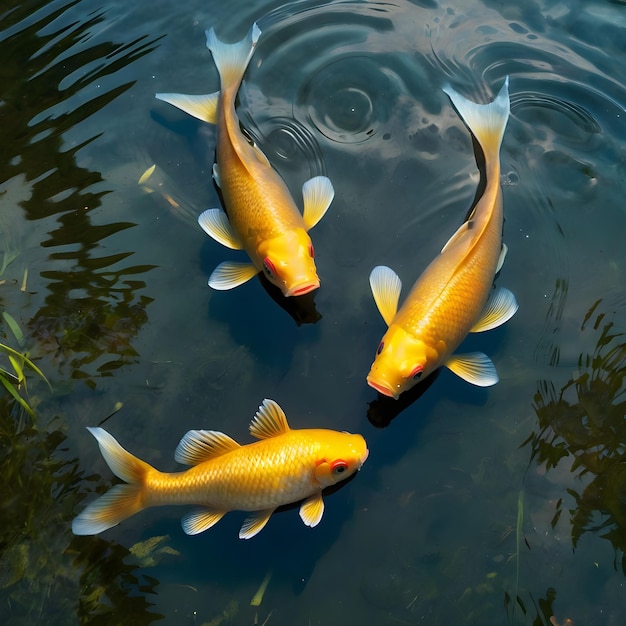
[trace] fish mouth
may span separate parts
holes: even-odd
[[[313,291],[319,288],[319,282],[314,282],[312,283],[308,283],[304,285],[301,285],[291,289],[287,294],[287,297],[304,295]]]
[[[367,380],[368,385],[383,395],[397,400],[399,396],[391,387],[382,383],[377,382],[373,380],[368,377]]]

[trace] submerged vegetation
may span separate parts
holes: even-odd
[[[100,41],[97,32],[106,29],[107,10],[101,8],[78,20],[75,8],[79,0],[44,4],[39,12],[32,4],[18,4],[6,10],[2,25],[7,34],[0,42],[3,71],[0,79],[3,115],[12,122],[0,126],[0,143],[6,148],[0,157],[0,198],[10,206],[13,222],[24,222],[23,228],[37,222],[47,234],[39,248],[47,253],[37,284],[44,284],[48,295],[32,294],[28,304],[36,303],[35,311],[23,314],[40,355],[48,355],[62,374],[94,386],[96,379],[136,360],[137,354],[131,342],[147,319],[145,310],[151,299],[136,292],[146,287],[140,277],[155,266],[143,264],[127,264],[134,251],[103,252],[112,237],[136,225],[130,222],[99,223],[94,214],[109,191],[103,187],[103,175],[78,164],[79,152],[100,135],[86,136],[68,143],[64,135],[69,131],[76,133],[82,123],[129,89],[134,83],[115,81],[116,72],[154,49],[157,41],[144,35],[131,42]],[[9,238],[3,231],[6,250],[1,261],[4,269],[16,267],[21,248],[17,236]],[[85,101],[85,91],[93,88],[95,82],[99,88]],[[29,265],[39,261],[29,257]]]
[[[0,353],[6,357],[10,367],[4,367],[0,364],[0,382],[4,388],[22,408],[34,417],[34,412],[28,400],[26,375],[24,370],[29,369],[36,373],[44,380],[48,382],[44,374],[28,357],[28,355],[12,348],[7,344],[0,342]],[[23,334],[19,326],[12,316],[4,310],[2,316],[5,323],[10,330],[19,345],[23,347],[24,339]]]
[[[140,551],[141,560],[125,547],[95,538],[86,539],[71,536],[69,529],[76,507],[82,498],[81,487],[86,480],[93,483],[97,478],[80,471],[78,460],[67,456],[63,419],[53,418],[46,429],[39,428],[34,420],[13,397],[0,397],[0,463],[2,467],[0,488],[0,604],[11,609],[2,611],[4,625],[37,624],[43,621],[52,625],[68,623],[68,615],[78,615],[80,623],[110,623],[108,616],[113,613],[126,615],[132,623],[146,624],[160,617],[148,611],[150,606],[144,595],[157,585],[156,579],[142,575],[140,568],[150,556],[146,550]],[[169,550],[159,545],[153,559],[159,558]]]
[[[96,9],[85,16],[75,12],[78,1],[26,3],[12,2],[4,6],[0,38],[2,109],[5,122],[0,127],[0,200],[2,204],[0,224],[0,308],[0,466],[0,613],[3,624],[111,623],[112,612],[135,624],[146,624],[158,619],[146,598],[159,581],[140,573],[150,555],[144,550],[141,562],[125,547],[97,539],[75,538],[70,531],[71,520],[84,495],[85,483],[98,484],[98,478],[81,471],[78,460],[67,453],[67,418],[52,407],[55,399],[39,381],[51,380],[56,391],[79,378],[94,388],[97,379],[138,357],[131,342],[147,319],[146,308],[151,298],[136,293],[146,285],[139,277],[153,267],[126,263],[132,252],[102,252],[102,241],[134,226],[130,223],[95,223],[92,216],[106,194],[101,173],[79,166],[77,156],[97,135],[68,143],[65,136],[133,85],[110,80],[115,73],[154,48],[155,41],[143,36],[132,42],[103,41],[98,34],[106,30],[106,9]],[[28,260],[23,253],[20,229],[48,234],[29,249]],[[95,97],[85,97],[84,90],[100,80]],[[168,551],[160,545],[151,558],[155,561]],[[45,261],[37,257],[44,250]]]
[[[375,511],[360,510],[354,527],[366,530],[367,538],[355,547],[351,531],[301,543],[306,555],[278,550],[272,584],[268,574],[249,602],[265,570],[250,574],[254,561],[228,553],[232,545],[188,544],[179,553],[163,530],[127,548],[108,537],[73,537],[70,523],[86,497],[104,493],[110,485],[90,469],[92,448],[78,461],[76,413],[88,406],[76,389],[95,402],[109,401],[106,383],[113,375],[117,394],[126,367],[140,361],[137,337],[148,322],[152,299],[147,284],[155,266],[140,257],[137,213],[119,193],[114,203],[105,168],[93,167],[98,137],[108,134],[110,116],[85,125],[133,87],[135,75],[125,69],[156,48],[158,22],[134,18],[130,30],[122,21],[129,5],[118,3],[90,7],[82,0],[35,0],[29,3],[7,0],[0,29],[0,107],[7,123],[0,124],[0,363],[0,623],[5,624],[149,624],[163,618],[169,601],[158,579],[161,565],[177,564],[166,572],[177,604],[182,574],[197,585],[195,604],[204,608],[204,625],[292,623],[275,599],[300,593],[315,575],[320,586],[293,604],[319,603],[322,615],[329,580],[318,581],[330,568],[330,541],[341,541],[357,554],[343,581],[329,579],[350,622],[355,607],[394,623],[499,624],[504,606],[511,625],[566,626],[570,607],[556,606],[556,588],[525,578],[526,531],[531,523],[533,497],[518,491],[520,467],[504,463],[487,447],[475,446],[481,468],[471,473],[474,455],[444,476],[431,472],[435,489],[419,489],[430,482],[409,470],[405,482],[416,492],[387,508],[384,474],[364,476],[390,516],[377,527],[372,523]],[[597,336],[595,351],[579,355],[578,369],[564,386],[549,379],[539,381],[534,398],[536,429],[526,440],[532,464],[568,478],[559,500],[547,504],[553,527],[567,525],[575,549],[584,536],[613,547],[615,569],[626,574],[626,403],[624,396],[626,339],[596,302],[583,322],[581,332]],[[169,388],[177,388],[179,375],[206,384],[192,402],[178,390],[171,395],[185,412],[218,389],[228,403],[233,376],[221,370],[220,341],[205,346],[215,377],[191,374],[194,358],[175,368]],[[286,370],[306,372],[307,390],[314,395],[316,361],[321,362],[329,323],[307,334],[306,358],[287,366],[281,384],[296,396]],[[337,258],[346,278],[360,272],[361,242],[358,228]],[[387,425],[408,404],[373,401],[369,419],[376,425]],[[255,356],[230,360],[243,371],[236,393],[246,394],[247,383],[266,362]],[[471,441],[455,434],[438,431],[435,436],[452,443],[444,452],[447,470]],[[537,110],[537,95],[518,95],[518,133],[528,126],[530,102]],[[300,300],[291,314],[298,323],[320,319],[312,300]],[[235,332],[236,357],[246,351],[257,326],[247,333]],[[168,619],[202,623],[200,614],[183,615],[182,601]],[[246,554],[263,558],[274,546],[245,545]],[[230,315],[230,308],[214,299],[208,315]],[[166,295],[178,309],[188,308],[178,291]],[[377,454],[395,435],[377,433]],[[384,525],[405,516],[409,530]],[[534,377],[523,392],[527,408],[534,390]],[[426,436],[419,443],[428,463],[431,443]],[[436,127],[425,116],[432,149]],[[362,554],[381,551],[368,568]],[[401,432],[411,417],[392,424]],[[248,306],[246,299],[237,293],[232,301]],[[154,420],[155,432],[161,432],[165,422]],[[439,411],[423,401],[419,410]],[[418,432],[429,418],[416,418]],[[288,341],[276,341],[277,355]],[[395,181],[405,176],[399,163]],[[549,560],[534,556],[539,568]],[[105,140],[120,140],[113,130]],[[333,390],[323,390],[330,403]],[[356,591],[349,586],[356,575]]]
[[[577,373],[557,392],[551,381],[541,380],[533,403],[540,429],[523,442],[531,447],[531,459],[550,470],[566,462],[575,480],[566,489],[572,504],[568,512],[571,525],[571,539],[575,549],[584,533],[592,533],[611,543],[615,554],[614,566],[626,575],[626,336],[615,328],[615,322],[599,311],[601,300],[592,306],[581,325],[581,332],[593,332],[599,334],[593,354],[580,354]],[[565,492],[555,505],[552,527],[556,526],[563,513],[567,498]]]

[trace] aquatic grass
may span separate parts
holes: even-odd
[[[516,614],[516,606],[518,604],[524,616],[527,612],[526,607],[519,593],[519,584],[520,566],[521,548],[523,533],[524,511],[524,492],[522,488],[518,493],[517,506],[516,533],[516,546],[515,557],[516,565],[515,580],[514,601],[511,597],[508,592],[505,592],[505,599],[504,603],[508,618],[509,623],[517,623],[515,618]],[[509,616],[509,608],[512,609]]]
[[[11,263],[18,257],[20,253],[13,245],[9,238],[9,230],[4,226],[5,218],[4,220],[0,214],[0,233],[2,233],[3,245],[2,255],[0,259],[0,276],[2,276]]]
[[[0,352],[5,355],[12,369],[0,366],[0,382],[9,394],[29,415],[34,416],[34,412],[28,400],[27,380],[25,373],[26,368],[32,370],[39,376],[52,388],[44,373],[35,365],[28,355],[17,350],[4,343],[0,342]],[[2,316],[6,324],[13,334],[20,348],[24,343],[24,335],[15,319],[5,311]],[[23,389],[23,394],[19,392]]]

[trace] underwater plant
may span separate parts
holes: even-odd
[[[569,511],[571,526],[571,537],[574,548],[585,533],[593,533],[611,542],[614,550],[614,567],[626,574],[626,379],[626,336],[616,330],[614,321],[607,319],[606,314],[598,311],[601,300],[597,300],[582,321],[581,333],[590,329],[599,334],[593,352],[580,354],[576,374],[557,392],[553,383],[545,380],[540,381],[534,399],[534,409],[537,415],[539,430],[531,434],[523,444],[531,446],[531,459],[551,470],[567,458],[571,464],[570,471],[584,488],[567,487],[567,493],[573,498],[574,506]],[[551,524],[555,527],[563,511],[563,497],[557,503]]]
[[[0,383],[13,399],[27,412],[33,417],[34,413],[28,400],[27,385],[25,370],[30,369],[40,376],[49,385],[48,381],[44,374],[33,362],[25,352],[21,352],[0,341],[0,351],[6,358],[10,365],[4,367],[0,364]],[[21,348],[24,343],[24,336],[19,326],[13,317],[4,310],[1,316]]]

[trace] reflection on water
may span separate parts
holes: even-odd
[[[78,165],[78,153],[98,135],[68,141],[68,132],[80,137],[79,126],[133,85],[109,80],[111,75],[154,49],[155,40],[145,36],[129,42],[109,41],[97,37],[107,18],[104,8],[81,15],[78,1],[3,6],[0,39],[2,111],[0,170],[3,251],[2,274],[2,304],[9,311],[30,310],[26,345],[38,355],[53,356],[44,363],[57,389],[61,375],[84,379],[92,387],[97,377],[110,375],[117,368],[138,358],[132,342],[146,319],[145,307],[151,299],[137,293],[145,286],[141,278],[152,266],[128,264],[132,251],[109,254],[101,250],[103,241],[134,225],[127,222],[103,222],[101,217],[92,218],[108,191],[99,172]],[[67,456],[66,418],[46,416],[45,407],[35,422],[12,399],[0,396],[0,462],[2,466],[0,513],[0,592],[3,624],[68,623],[75,614],[82,623],[109,623],[105,616],[114,608],[127,614],[133,623],[147,623],[155,619],[144,596],[157,582],[138,575],[126,548],[103,543],[94,556],[94,542],[87,549],[67,533],[85,481],[97,479],[80,471],[77,459]],[[39,243],[48,254],[44,263],[37,253],[28,258],[20,247],[21,229],[42,232],[41,222],[49,229]],[[59,371],[49,371],[53,363]]]
[[[106,87],[86,97],[85,91],[154,48],[155,40],[143,37],[129,43],[87,43],[107,19],[105,10],[94,11],[83,21],[74,21],[72,10],[79,2],[66,3],[53,3],[36,13],[31,5],[19,5],[4,18],[0,50],[3,61],[2,82],[4,119],[11,121],[0,126],[0,141],[4,147],[0,171],[5,189],[20,184],[28,187],[28,194],[19,203],[28,222],[56,217],[55,226],[40,244],[50,251],[46,270],[41,272],[49,293],[29,323],[33,337],[41,351],[53,355],[61,371],[68,369],[72,378],[84,378],[93,385],[93,377],[110,375],[112,370],[135,360],[137,354],[130,342],[146,320],[145,308],[150,299],[135,293],[146,285],[140,278],[151,266],[130,266],[125,261],[134,251],[106,255],[99,251],[102,241],[135,224],[126,223],[95,224],[92,216],[108,191],[99,172],[77,165],[77,153],[98,136],[89,136],[69,147],[64,136],[133,85],[132,81]]]
[[[120,623],[149,623],[163,615],[168,623],[369,624],[427,623],[480,625],[523,624],[624,624],[624,520],[623,329],[626,214],[623,205],[626,152],[623,40],[624,3],[473,0],[305,1],[229,3],[147,3],[11,0],[1,11],[0,302],[26,332],[24,347],[52,382],[54,394],[32,377],[28,387],[37,418],[31,420],[1,394],[0,617],[3,623]],[[191,428],[213,428],[241,436],[251,408],[269,395],[294,408],[294,423],[362,432],[372,455],[359,477],[334,495],[326,523],[313,530],[293,523],[294,510],[279,514],[258,542],[237,542],[237,514],[202,538],[184,537],[174,510],[94,538],[72,538],[69,524],[88,498],[107,491],[110,474],[96,457],[84,425],[96,425],[124,400],[109,422],[138,451],[174,472],[174,461],[157,457]],[[422,394],[405,403],[379,399],[364,381],[381,333],[367,278],[374,264],[388,264],[404,276],[418,276],[463,220],[479,183],[469,136],[440,88],[446,80],[474,99],[486,101],[508,73],[511,77],[512,113],[502,152],[507,261],[502,270],[521,307],[512,324],[480,339],[480,348],[493,355],[502,381],[490,391],[468,389],[443,371]],[[214,132],[155,107],[153,94],[165,88],[200,93],[215,90],[218,80],[204,41],[204,29],[213,25],[229,42],[240,39],[255,19],[264,32],[239,94],[239,117],[297,196],[304,179],[327,173],[338,193],[319,229],[315,255],[324,288],[287,315],[268,298],[258,280],[228,294],[210,292],[204,276],[220,261],[197,227],[196,215],[219,202],[210,181]],[[136,182],[154,162],[157,167],[148,185],[158,193],[140,195]],[[270,569],[273,573],[260,608],[249,602]],[[524,488],[522,524],[518,493]]]
[[[97,480],[79,469],[78,459],[67,459],[66,435],[60,430],[65,427],[58,419],[49,425],[47,431],[40,431],[18,405],[0,397],[0,461],[2,468],[0,511],[0,598],[4,607],[2,611],[4,624],[68,623],[70,615],[77,615],[81,623],[109,623],[107,615],[120,611],[136,624],[146,624],[159,618],[150,611],[150,604],[142,594],[151,590],[158,582],[137,572],[141,565],[125,547],[105,542],[85,542],[69,536],[67,531],[79,499],[77,494],[84,480]]]
[[[624,397],[626,370],[626,344],[623,333],[617,332],[614,321],[603,312],[600,300],[587,312],[580,331],[598,335],[594,353],[581,353],[578,362],[578,372],[557,392],[551,380],[541,380],[535,398],[534,407],[538,420],[539,431],[533,433],[525,443],[530,445],[532,450],[531,458],[549,472],[564,463],[576,480],[567,489],[567,494],[574,500],[569,511],[572,543],[576,549],[584,533],[593,533],[611,542],[615,553],[615,567],[621,562],[621,569],[626,574],[626,404]],[[551,524],[555,528],[564,510],[567,496],[564,491],[556,503]]]

